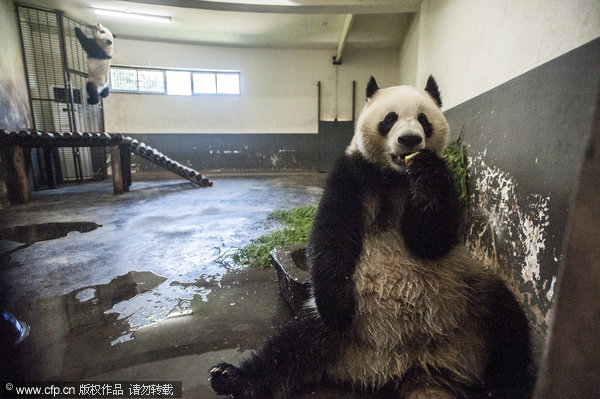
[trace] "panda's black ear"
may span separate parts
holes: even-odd
[[[366,89],[366,98],[367,100],[373,96],[379,89],[379,88],[375,79],[373,76],[371,76]]]
[[[443,106],[442,105],[442,101],[441,97],[437,83],[434,78],[430,75],[427,81],[426,85],[425,90],[432,98],[439,107]]]

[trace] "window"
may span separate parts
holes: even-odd
[[[111,67],[111,90],[115,92],[128,93],[161,94],[165,94],[165,78],[164,71],[159,70],[121,67]]]
[[[191,95],[191,88],[190,73],[186,71],[178,71],[166,70],[167,86],[167,95]]]
[[[199,73],[193,73],[193,82],[194,94],[216,94],[217,90],[215,73],[201,72]]]
[[[179,95],[189,96],[194,95],[240,95],[240,72],[224,71],[207,71],[179,70],[152,68],[142,68],[123,66],[111,66],[111,90],[116,93],[154,94]]]
[[[240,94],[239,79],[239,74],[229,73],[227,74],[224,73],[216,75],[217,85],[217,93],[222,94]]]
[[[163,71],[153,70],[138,70],[138,80],[139,88],[140,92],[145,93],[165,93],[165,79]]]

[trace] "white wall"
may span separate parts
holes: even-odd
[[[600,0],[423,0],[418,20],[413,23],[401,52],[400,61],[400,78],[409,84],[424,85],[429,74],[433,74],[440,85],[444,99],[444,107],[448,109],[495,87],[600,36]],[[418,43],[418,65],[416,74],[409,69],[401,70],[415,61],[415,43]]]
[[[24,67],[17,23],[14,10],[14,3],[10,0],[0,0],[0,45],[2,57],[0,57],[0,128],[12,130],[17,130],[31,127],[28,98],[28,92],[24,72]]]
[[[110,132],[133,133],[317,133],[318,126],[317,111],[317,82],[322,81],[322,119],[332,120],[336,118],[342,120],[351,118],[351,80],[363,81],[359,98],[364,100],[364,88],[370,74],[381,75],[383,80],[396,74],[399,56],[399,50],[348,52],[341,66],[332,65],[333,50],[302,50],[233,48],[137,41],[116,38],[113,64],[175,68],[241,70],[241,97],[201,97],[121,94],[113,93],[105,100],[105,116],[106,130]]]
[[[399,69],[399,84],[405,84],[415,86],[417,83],[417,79],[419,55],[420,23],[420,12],[416,12],[413,16],[400,52]]]
[[[338,120],[352,120],[352,81],[356,81],[356,93],[355,110],[357,118],[365,102],[366,88],[370,76],[374,76],[380,87],[392,86],[398,84],[396,79],[398,68],[399,50],[388,49],[386,50],[366,50],[346,51],[342,60],[342,64],[338,66],[338,83],[337,98],[326,98],[328,103],[337,103],[337,116]],[[328,119],[326,115],[322,115],[322,119]]]

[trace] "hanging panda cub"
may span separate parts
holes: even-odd
[[[451,174],[441,156],[448,138],[449,126],[440,108],[442,103],[437,84],[431,76],[424,90],[403,86],[380,89],[373,78],[368,82],[366,103],[357,123],[355,134],[345,153],[329,176],[314,222],[307,251],[311,279],[312,295],[303,312],[285,324],[256,351],[238,367],[225,363],[218,364],[210,370],[211,385],[216,392],[238,399],[292,398],[296,393],[313,389],[323,382],[351,385],[354,389],[374,392],[384,398],[526,398],[531,392],[532,380],[528,322],[517,302],[500,278],[481,268],[457,242],[459,222],[459,203]]]
[[[74,28],[76,36],[87,55],[88,71],[88,81],[86,85],[86,89],[88,94],[88,104],[99,104],[100,97],[105,98],[109,95],[109,72],[111,60],[113,53],[113,35],[109,29],[99,23],[93,26],[92,38],[88,38],[78,27]]]

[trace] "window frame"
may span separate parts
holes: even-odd
[[[242,95],[241,88],[241,71],[227,70],[192,69],[165,68],[153,67],[130,66],[124,65],[114,64],[110,66],[111,76],[111,80],[110,84],[112,93],[127,94],[163,95],[172,96],[197,97],[215,96],[232,97],[239,97]],[[190,79],[190,86],[191,94],[169,94],[167,91],[167,71],[182,72],[188,72]],[[143,91],[139,90],[139,71],[161,71],[163,76],[163,92],[147,91]],[[118,89],[113,86],[112,73],[113,69],[125,69],[137,71],[136,76],[137,90]],[[215,93],[196,93],[194,89],[194,73],[207,73],[214,74],[215,82]],[[218,75],[238,75],[238,93],[219,93]]]

